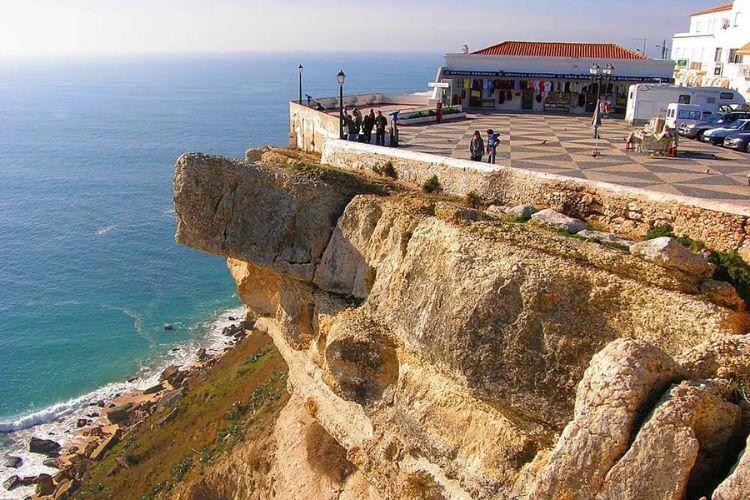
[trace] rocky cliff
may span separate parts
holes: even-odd
[[[633,252],[576,238],[569,234],[467,206],[461,200],[425,194],[385,177],[357,175],[317,164],[315,158],[286,150],[251,150],[244,161],[194,154],[183,155],[176,164],[174,195],[178,225],[176,241],[204,252],[226,256],[241,299],[257,318],[256,327],[268,333],[289,367],[288,389],[292,395],[283,416],[324,435],[343,454],[326,498],[700,498],[738,498],[750,480],[750,463],[743,452],[750,422],[744,384],[750,373],[750,341],[746,341],[747,315],[732,286],[710,279],[712,268],[693,255],[681,266],[666,250]],[[327,460],[281,430],[274,463],[295,463],[294,455],[306,454],[308,466]],[[268,495],[295,499],[295,481],[278,481]],[[211,498],[209,483],[203,481],[201,495]],[[224,481],[242,481],[234,475],[224,475]]]

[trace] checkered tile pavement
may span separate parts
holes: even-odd
[[[591,153],[597,145],[590,123],[590,118],[565,115],[509,114],[482,112],[468,115],[468,119],[438,124],[403,126],[399,129],[402,148],[428,153],[465,159],[469,159],[469,144],[474,130],[479,130],[484,139],[489,128],[501,134],[501,144],[497,153],[497,163],[530,170],[534,170],[652,190],[660,192],[715,200],[750,206],[750,187],[747,182],[750,171],[750,155],[682,138],[677,158],[657,158],[625,151],[625,138],[632,128],[619,119],[605,119],[600,129],[599,156],[594,158]]]

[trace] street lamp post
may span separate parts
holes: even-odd
[[[302,78],[303,70],[304,69],[301,63],[298,67],[299,83],[299,97],[298,102],[301,106],[302,105],[303,93]]]
[[[667,44],[667,40],[664,40],[661,45],[657,44],[656,47],[661,49],[661,59],[666,59],[666,57],[670,49],[670,48]]]
[[[593,127],[594,125],[594,135],[595,139],[599,138],[598,130],[601,120],[600,111],[600,107],[602,91],[602,86],[610,83],[615,67],[607,63],[603,68],[594,62],[590,68],[591,81],[592,85],[596,82],[597,88],[597,97],[595,105]]]
[[[340,139],[344,139],[344,122],[343,99],[343,89],[346,76],[342,69],[337,75],[337,80],[340,88],[339,99],[339,107],[340,129]]]
[[[647,42],[647,38],[644,38],[634,37],[633,40],[643,41],[643,48],[638,50],[643,56],[647,56],[646,51]]]

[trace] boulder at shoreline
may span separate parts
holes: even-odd
[[[5,455],[0,460],[0,464],[4,467],[13,468],[17,468],[21,466],[23,462],[22,458],[17,456],[9,455]]]
[[[34,453],[49,455],[60,450],[61,445],[55,441],[46,439],[41,439],[34,437],[32,437],[29,443],[29,452]]]

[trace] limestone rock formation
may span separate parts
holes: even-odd
[[[586,225],[584,221],[567,216],[552,209],[545,209],[531,215],[531,219],[537,223],[551,228],[566,231],[572,234],[577,233],[585,229]]]
[[[607,243],[621,245],[628,248],[635,243],[628,239],[611,232],[605,232],[585,229],[577,233],[578,236],[587,239],[597,241],[601,243]]]
[[[532,218],[530,217],[539,211],[536,208],[530,205],[517,205],[507,210],[506,214],[514,216],[520,219],[527,219]]]
[[[600,490],[607,473],[626,451],[637,420],[644,410],[668,383],[678,375],[679,369],[676,363],[662,351],[645,342],[621,339],[612,342],[603,350],[594,356],[578,387],[573,419],[566,427],[531,493],[532,498],[559,498],[582,499],[593,498]]]
[[[267,169],[257,165],[198,154],[186,154],[178,159],[175,170],[174,197],[178,223],[176,240],[206,252],[240,259],[270,268],[298,279],[310,279],[314,273],[315,261],[326,246],[332,227],[346,204],[361,186],[355,182],[346,184],[353,176],[343,173],[338,174],[335,185],[322,174],[328,171],[298,172],[293,165],[285,165],[275,169]]]
[[[668,237],[661,237],[642,242],[632,245],[630,249],[633,254],[655,263],[666,268],[676,269],[692,275],[710,278],[714,271],[715,267],[696,254],[692,252],[674,238]]]
[[[705,482],[715,475],[721,466],[723,452],[736,430],[740,415],[740,407],[725,400],[723,384],[706,381],[685,381],[673,387],[657,406],[641,430],[628,451],[608,473],[598,497],[603,499],[642,498],[649,496],[655,498],[682,498],[691,486],[693,496],[707,486]]]
[[[175,178],[177,241],[199,250],[226,256],[241,299],[257,319],[256,327],[269,333],[289,367],[288,388],[311,422],[305,432],[330,436],[325,452],[352,469],[334,481],[312,480],[325,499],[333,483],[356,496],[376,492],[384,498],[554,498],[637,497],[647,483],[659,488],[663,498],[678,498],[684,491],[709,492],[722,480],[741,485],[743,466],[727,479],[722,464],[737,462],[725,449],[743,440],[739,402],[730,382],[748,375],[744,336],[748,314],[724,295],[721,285],[704,285],[711,268],[699,256],[681,254],[666,241],[636,252],[651,260],[528,224],[513,223],[444,198],[403,191],[401,185],[373,185],[373,181],[317,165],[314,158],[272,150],[250,152],[244,162],[190,153],[178,159]],[[291,461],[279,477],[309,477]],[[667,464],[653,449],[668,450],[680,459]],[[661,467],[665,475],[639,483],[636,478],[655,473]],[[709,481],[694,480],[702,470]],[[290,435],[289,450],[299,448]]]
[[[745,498],[750,490],[750,437],[747,438],[744,449],[741,453],[739,460],[727,478],[716,488],[711,496],[712,500],[732,500]]]

